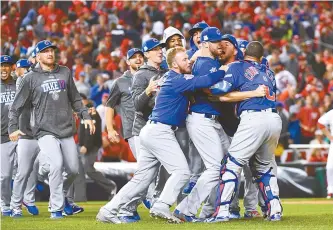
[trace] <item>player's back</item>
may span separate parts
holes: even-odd
[[[238,115],[244,110],[256,110],[275,109],[276,95],[275,97],[276,89],[276,85],[273,72],[266,67],[256,62],[248,61],[239,61],[230,65],[230,71],[228,71],[230,75],[227,74],[225,77],[226,81],[229,78],[233,78],[233,85],[235,86],[235,90],[244,91],[250,91],[255,90],[258,86],[263,85],[267,86],[266,97],[259,97],[251,98],[247,100],[240,102],[237,109]]]

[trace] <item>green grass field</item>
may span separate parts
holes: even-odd
[[[19,219],[14,219],[10,217],[1,217],[1,230],[11,230],[32,229],[30,230],[45,229],[49,230],[58,229],[64,229],[68,230],[81,229],[92,229],[96,230],[105,229],[156,229],[160,230],[167,229],[191,229],[195,230],[200,229],[207,229],[211,230],[216,229],[267,229],[271,230],[278,229],[333,229],[333,200],[319,199],[283,199],[282,202],[284,208],[283,219],[281,222],[271,222],[265,221],[261,218],[246,220],[245,219],[235,220],[225,223],[208,224],[198,223],[169,224],[162,220],[158,220],[150,218],[148,210],[140,206],[139,213],[141,217],[141,221],[137,223],[117,225],[99,223],[95,221],[95,217],[99,209],[106,202],[98,202],[78,203],[85,208],[84,212],[77,215],[65,218],[61,220],[51,220],[47,211],[47,203],[37,203],[41,214],[38,216],[30,216],[24,209],[24,217]]]

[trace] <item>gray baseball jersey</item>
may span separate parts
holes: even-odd
[[[9,127],[9,133],[13,132],[18,129],[18,118],[24,108],[28,103],[32,103],[34,117],[34,121],[36,128],[36,137],[39,138],[45,135],[52,135],[58,138],[66,138],[74,135],[75,131],[73,124],[72,108],[76,112],[84,119],[90,119],[87,109],[82,104],[81,98],[76,88],[70,71],[67,67],[57,65],[52,72],[43,71],[38,63],[23,79],[20,85],[12,107],[11,108]]]
[[[0,100],[1,106],[1,143],[5,143],[10,141],[8,131],[9,118],[8,120],[9,108],[13,102],[15,97],[16,89],[15,81],[12,80],[5,84],[2,80],[1,83],[1,96]]]
[[[133,136],[132,132],[134,117],[134,105],[130,90],[132,85],[132,78],[133,76],[130,71],[126,71],[121,77],[114,81],[110,91],[110,95],[107,102],[106,106],[110,107],[114,109],[119,104],[123,130],[123,138],[127,140]]]
[[[160,79],[164,74],[165,70],[159,70],[149,65],[145,64],[145,65],[141,66],[139,70],[134,74],[132,86],[131,91],[135,109],[135,115],[133,127],[133,135],[138,136],[141,130],[148,120],[149,115],[150,115],[155,104],[155,99],[156,95],[154,93],[150,98],[145,92],[145,90],[149,84],[150,80],[154,77],[154,80]]]

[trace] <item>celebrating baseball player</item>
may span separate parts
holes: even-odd
[[[30,214],[34,215],[38,215],[39,211],[35,204],[35,189],[37,181],[38,167],[39,167],[38,158],[37,158],[40,151],[37,141],[33,136],[33,130],[34,126],[31,127],[30,123],[31,117],[31,105],[27,104],[23,110],[19,119],[19,127],[21,131],[25,134],[18,140],[17,151],[17,156],[18,166],[16,175],[14,181],[12,194],[11,201],[12,217],[16,218],[22,216],[22,211],[21,207],[22,201],[25,206]],[[26,59],[20,59],[16,64],[16,69],[15,71],[18,78],[16,82],[17,89],[18,91],[19,86],[28,70],[32,64]]]
[[[50,167],[49,177],[50,193],[50,204],[51,218],[63,218],[62,213],[64,206],[64,196],[78,173],[78,158],[77,147],[73,138],[74,131],[73,122],[73,114],[72,109],[83,118],[86,126],[90,128],[91,133],[94,133],[95,128],[89,115],[86,108],[82,105],[81,98],[76,88],[70,71],[67,67],[56,64],[55,59],[55,46],[49,41],[45,40],[39,42],[35,47],[38,63],[23,79],[10,110],[9,132],[11,141],[17,141],[19,137],[25,135],[23,131],[19,129],[18,120],[25,106],[31,104],[36,131],[35,135],[42,154],[45,154],[46,160]],[[64,167],[67,174],[67,180],[64,182],[62,174]]]
[[[1,68],[1,132],[1,181],[0,179],[1,187],[1,211],[3,216],[9,216],[13,213],[10,208],[11,190],[11,183],[13,171],[14,164],[15,150],[17,143],[10,141],[8,130],[8,126],[9,120],[8,116],[10,107],[11,107],[15,97],[16,89],[15,81],[12,78],[11,73],[12,69],[13,61],[11,57],[7,55],[3,55],[0,60]]]
[[[227,93],[236,90],[245,91],[252,90],[262,84],[266,86],[266,96],[261,98],[251,98],[238,104],[237,114],[240,116],[240,124],[231,143],[228,154],[224,158],[222,162],[221,173],[221,178],[216,211],[212,218],[207,219],[206,222],[220,222],[229,220],[229,207],[238,189],[238,183],[242,167],[249,162],[252,172],[252,174],[259,186],[259,189],[263,196],[267,209],[268,220],[275,221],[281,220],[282,208],[279,198],[274,188],[278,187],[276,177],[272,172],[271,162],[273,153],[276,147],[280,135],[282,124],[281,119],[275,109],[275,94],[276,88],[274,75],[260,64],[264,49],[261,43],[255,41],[249,43],[246,49],[245,54],[244,61],[236,62],[229,65],[229,68],[219,90],[224,93]]]

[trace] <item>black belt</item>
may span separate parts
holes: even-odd
[[[149,120],[148,123],[153,124],[161,124],[165,125],[170,126],[170,128],[174,131],[178,130],[178,126],[165,124],[160,122]]]
[[[218,115],[209,114],[203,113],[198,113],[194,112],[197,114],[201,114],[204,115],[205,118],[214,119],[215,121],[218,117]],[[189,114],[192,114],[192,111],[190,111]]]

